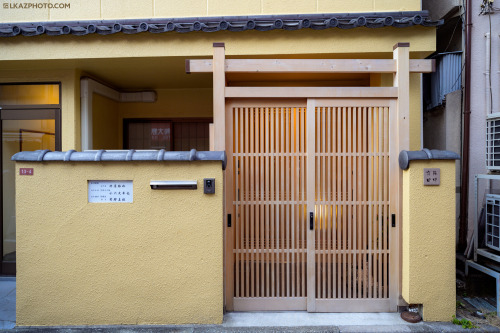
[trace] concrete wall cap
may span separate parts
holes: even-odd
[[[456,153],[451,151],[439,150],[430,150],[426,148],[418,151],[410,151],[402,150],[399,155],[399,165],[402,170],[407,170],[409,167],[410,161],[415,160],[453,160],[460,159],[460,156]]]
[[[132,150],[91,150],[80,152],[74,150],[70,150],[65,152],[45,150],[27,151],[19,152],[12,156],[11,160],[16,161],[45,162],[50,161],[83,162],[107,162],[130,161],[199,161],[221,161],[223,170],[226,168],[227,158],[225,151],[198,151],[194,149],[187,151],[178,151],[152,150]]]

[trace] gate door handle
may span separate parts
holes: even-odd
[[[312,212],[310,212],[310,230],[314,230],[314,213]]]

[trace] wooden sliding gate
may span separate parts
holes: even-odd
[[[389,99],[233,99],[226,102],[226,147],[228,158],[226,177],[226,209],[231,225],[226,228],[226,288],[227,309],[236,311],[259,310],[304,310],[320,312],[357,312],[396,311],[398,285],[398,261],[392,259],[395,249],[391,249],[391,242],[398,234],[391,224],[390,200],[399,194],[391,179],[391,175],[398,177],[396,154],[392,138],[395,127],[395,99]]]

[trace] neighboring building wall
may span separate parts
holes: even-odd
[[[424,148],[433,149],[446,150],[461,154],[462,106],[462,93],[460,89],[446,95],[446,102],[444,106],[440,106],[424,113],[423,131],[424,135]],[[460,185],[461,181],[460,174],[460,160],[456,162],[456,187],[457,191],[456,200],[456,217],[458,218],[460,210]],[[457,223],[456,233],[458,237],[458,231],[459,223]]]
[[[103,19],[158,17],[192,17],[215,16],[244,15],[275,14],[318,13],[358,12],[393,11],[416,11],[421,10],[419,0],[365,0],[353,2],[345,1],[315,0],[292,0],[284,1],[262,0],[248,0],[244,2],[227,0],[191,0],[187,1],[163,0],[150,0],[146,1],[128,0],[63,0],[59,3],[70,3],[70,8],[52,9],[38,9],[34,10],[18,9],[0,10],[0,22],[53,21]],[[33,0],[28,0],[23,3],[38,3]]]
[[[479,15],[482,1],[474,0],[472,3],[472,11],[471,15],[473,27],[471,44],[472,48],[471,63],[471,109],[470,142],[469,195],[468,216],[469,236],[472,234],[475,208],[475,192],[474,175],[479,174],[483,174],[487,172],[485,160],[486,158],[486,117],[488,110],[489,89],[485,77],[487,59],[486,58],[486,41],[485,34],[490,32],[490,17],[491,19],[491,69],[490,73],[491,77],[492,107],[492,112],[500,112],[500,64],[498,60],[500,57],[500,40],[499,36],[500,32],[500,12],[496,12],[490,16],[486,15]],[[479,194],[483,194],[483,189],[480,188]]]
[[[423,0],[422,5],[423,9],[428,10],[430,17],[434,20],[438,20],[447,17],[451,14],[454,14],[454,11],[458,11],[458,7],[462,5],[462,0],[438,0],[440,1],[432,0]]]
[[[18,162],[16,183],[17,233],[17,326],[155,324],[213,324],[222,322],[223,308],[223,240],[222,218],[223,180],[221,162],[208,161],[188,162]],[[89,203],[87,193],[88,180],[133,180],[133,203]],[[150,180],[197,180],[198,190],[151,190]],[[203,194],[203,178],[215,178],[215,194]],[[19,176],[19,167],[34,168],[34,176]]]

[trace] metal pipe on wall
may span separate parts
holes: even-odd
[[[469,171],[469,159],[470,137],[470,106],[471,58],[471,27],[472,29],[471,15],[472,9],[471,4],[472,0],[466,0],[466,33],[465,56],[465,66],[464,70],[465,74],[464,93],[463,129],[462,161],[461,170],[460,216],[459,238],[458,247],[458,251],[464,251],[467,245],[468,221],[468,205]]]

